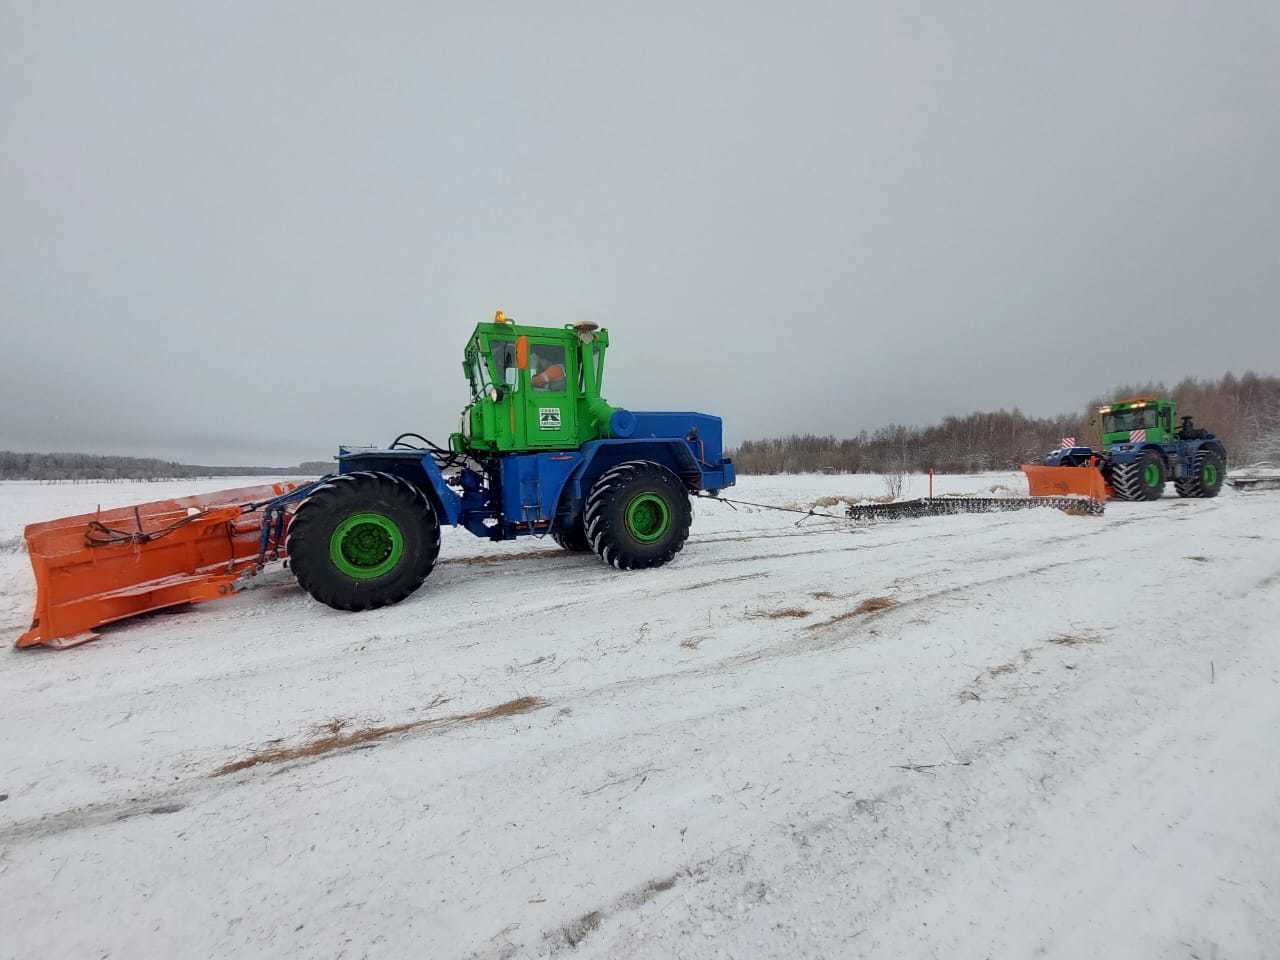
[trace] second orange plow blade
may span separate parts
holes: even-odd
[[[256,571],[263,559],[277,558],[287,517],[282,512],[278,531],[270,531],[268,556],[262,552],[264,513],[254,507],[288,494],[299,485],[278,483],[147,503],[29,525],[24,532],[36,582],[36,601],[31,628],[17,640],[17,647],[44,645],[60,649],[95,639],[93,627],[173,605],[203,601],[229,595],[242,575]]]
[[[1094,466],[1050,466],[1025,464],[1020,467],[1028,479],[1029,492],[1032,497],[1076,495],[1086,496],[1096,500],[1107,500],[1108,488],[1101,471]]]

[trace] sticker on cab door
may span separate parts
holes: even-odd
[[[543,430],[559,430],[561,427],[561,410],[557,407],[541,407],[539,410],[539,427]]]

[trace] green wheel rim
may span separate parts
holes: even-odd
[[[637,540],[644,543],[651,543],[661,538],[669,529],[671,518],[670,509],[664,498],[654,493],[644,493],[635,497],[628,503],[625,513],[625,522],[629,534]]]
[[[1152,488],[1160,485],[1162,478],[1162,472],[1159,465],[1155,463],[1148,463],[1144,470],[1144,482],[1147,487]]]
[[[1206,462],[1203,467],[1202,478],[1203,483],[1208,486],[1214,486],[1218,481],[1218,470],[1215,464],[1210,462]]]
[[[348,576],[360,580],[374,579],[392,571],[404,553],[404,539],[398,526],[383,514],[366,512],[353,515],[347,518],[336,527],[330,539],[330,558],[335,567]]]

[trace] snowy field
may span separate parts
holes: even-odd
[[[625,574],[544,541],[496,546],[448,531],[440,563],[423,589],[399,607],[346,615],[314,603],[279,569],[233,599],[105,628],[102,639],[67,652],[3,650],[0,666],[0,957],[602,957],[1275,958],[1280,944],[1280,494],[1226,491],[1216,500],[1109,505],[1103,519],[1041,511],[939,518],[862,526],[700,501],[690,543],[669,567]],[[240,483],[226,479],[162,484],[0,484],[0,631],[8,643],[28,625],[33,587],[20,536],[24,522]],[[787,506],[884,493],[878,477],[747,477],[730,495]],[[939,478],[939,492],[1025,491],[1020,475]]]

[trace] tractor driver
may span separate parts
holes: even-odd
[[[540,346],[535,345],[531,353],[530,363],[532,368],[531,384],[534,390],[553,392],[563,392],[565,388],[566,374],[563,358],[563,347]]]

